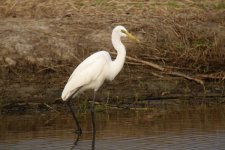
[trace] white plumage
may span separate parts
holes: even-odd
[[[104,51],[100,51],[98,52],[93,54],[83,61],[74,71],[68,80],[68,81],[64,89],[62,94],[62,98],[64,101],[68,99],[72,94],[76,92],[79,87],[79,92],[83,91],[87,89],[94,89],[96,92],[102,84],[103,84],[104,80],[108,78],[108,70],[110,70],[110,66],[111,58],[108,52]],[[74,96],[76,96],[77,92]]]
[[[112,43],[117,52],[117,56],[115,60],[113,62],[108,52],[104,51],[100,51],[93,54],[87,58],[79,65],[77,67],[72,74],[68,80],[68,81],[62,93],[62,98],[65,102],[71,95],[75,96],[82,91],[83,91],[87,89],[94,89],[94,91],[97,91],[106,79],[112,81],[120,71],[122,68],[124,64],[126,53],[125,47],[122,43],[121,41],[121,37],[128,37],[135,40],[137,39],[129,33],[123,26],[117,26],[113,29],[112,34]]]
[[[79,123],[71,104],[71,98],[75,96],[79,93],[85,90],[90,89],[94,89],[94,93],[91,110],[92,122],[93,134],[92,145],[92,149],[96,148],[95,147],[95,132],[96,134],[95,125],[95,109],[94,105],[95,99],[95,94],[97,90],[98,90],[105,80],[109,80],[112,81],[117,75],[121,70],[124,64],[126,53],[125,47],[122,43],[121,41],[121,37],[128,37],[139,42],[136,38],[129,33],[123,26],[117,26],[113,29],[112,34],[112,43],[114,47],[117,52],[117,56],[115,60],[112,60],[108,52],[104,51],[100,51],[93,54],[87,58],[80,64],[77,67],[73,72],[68,81],[62,93],[62,98],[64,102],[65,100],[71,112],[77,127],[77,130],[74,132],[78,135],[76,141],[74,142],[75,146],[78,141],[82,133],[82,130]]]

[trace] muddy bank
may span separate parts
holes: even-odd
[[[107,82],[101,87],[96,96],[96,100],[97,110],[102,111],[106,109],[116,109],[155,108],[159,109],[168,106],[174,106],[183,102],[193,105],[204,103],[211,104],[220,104],[224,105],[224,85],[220,82],[207,82],[204,89],[202,85],[180,78],[170,77],[158,79],[151,75],[151,71],[146,71],[146,69],[134,68],[131,70],[129,65],[125,65],[123,70],[113,82]],[[61,72],[46,70],[43,73],[36,70],[32,72],[24,72],[23,70],[15,72],[14,68],[8,68],[8,73],[1,82],[1,114],[15,114],[38,113],[42,113],[52,111],[67,111],[66,105],[61,99],[61,93],[66,81],[70,74],[70,71],[62,77]],[[92,101],[93,91],[86,91],[85,93],[81,94],[74,100],[76,108],[81,112],[87,111],[90,105],[88,101]]]
[[[1,14],[0,29],[0,104],[2,108],[8,109],[12,107],[16,110],[21,108],[22,112],[32,108],[38,111],[47,109],[45,103],[51,106],[55,104],[63,105],[60,98],[61,92],[68,78],[75,67],[85,58],[94,52],[104,49],[110,52],[114,52],[111,42],[111,31],[113,27],[119,24],[126,26],[127,29],[141,40],[142,44],[133,43],[127,40],[123,40],[126,46],[128,56],[142,60],[149,61],[164,67],[166,71],[178,71],[204,81],[204,86],[195,83],[195,82],[172,76],[165,74],[160,71],[145,65],[127,60],[123,70],[113,82],[104,84],[97,94],[97,98],[99,102],[118,106],[129,107],[137,106],[142,107],[148,106],[146,102],[138,102],[144,100],[175,99],[187,97],[190,99],[204,99],[204,96],[223,100],[224,92],[224,79],[225,49],[224,6],[222,2],[218,0],[213,3],[207,1],[203,2],[171,1],[174,3],[168,3],[168,1],[131,3],[126,1],[122,4],[113,1],[109,3],[102,2],[96,3],[85,1],[79,3],[74,1],[67,3],[61,0],[53,4],[52,1],[40,1],[30,2],[25,0],[17,3],[10,1],[2,3],[0,9]],[[92,96],[92,92],[90,91],[79,96],[77,100],[85,109],[85,104]],[[115,54],[111,56],[115,59]]]

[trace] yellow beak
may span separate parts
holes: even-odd
[[[128,38],[137,42],[140,43],[140,40],[138,39],[130,33],[127,31],[123,32],[126,34]]]

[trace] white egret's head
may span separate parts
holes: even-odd
[[[117,33],[120,37],[127,37],[127,34],[126,33],[128,32],[124,26],[119,26],[121,25],[117,26],[116,26],[113,31]]]
[[[128,38],[137,42],[140,42],[137,38],[128,32],[124,26],[118,25],[120,26],[116,26],[113,30],[113,34],[114,34],[120,37],[128,37]]]

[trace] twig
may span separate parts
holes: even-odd
[[[168,60],[168,58],[159,57],[155,56],[154,59],[151,55],[145,54],[141,54],[139,55],[145,57],[149,60],[157,60],[155,61],[164,60]]]
[[[56,73],[57,70],[53,68],[66,67],[64,66],[69,66],[69,64],[65,64],[67,65],[62,65],[48,66],[44,66],[45,68],[39,70],[38,73],[46,70],[50,70],[48,69],[55,71]]]
[[[196,69],[187,68],[181,67],[168,66],[164,66],[164,68],[169,69],[183,70],[194,71],[196,71]]]
[[[165,71],[166,69],[161,66],[148,61],[146,61],[132,57],[128,56],[126,56],[127,59],[132,61],[137,62],[144,64],[153,68],[161,71]]]
[[[163,78],[163,76],[153,72],[151,72],[152,75],[158,77],[159,78]]]
[[[52,107],[45,103],[44,104],[44,105],[55,112],[57,112],[58,114],[61,113]]]
[[[134,65],[143,66],[145,64],[140,63],[130,62],[124,62],[129,65]]]
[[[53,68],[55,67],[47,67],[42,69],[41,69],[37,72],[39,73],[46,70],[52,70],[56,72],[57,70]]]
[[[202,74],[196,75],[200,78],[212,80],[225,80],[225,74],[220,73],[216,73],[214,74]]]

